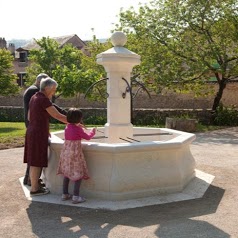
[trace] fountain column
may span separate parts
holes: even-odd
[[[131,74],[133,67],[140,64],[140,56],[133,52],[128,50],[124,46],[127,40],[126,35],[122,32],[115,32],[111,37],[111,41],[114,47],[108,50],[97,55],[97,63],[104,66],[107,73],[107,91],[108,95],[107,102],[107,122],[105,125],[105,136],[108,137],[108,143],[119,143],[124,142],[119,138],[133,137],[133,126],[131,122],[131,97],[129,89],[128,91],[128,85],[131,87]],[[127,86],[126,80],[128,82]]]

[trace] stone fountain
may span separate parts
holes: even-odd
[[[111,38],[112,44],[115,46],[97,56],[97,63],[103,65],[107,73],[107,91],[108,95],[107,102],[107,122],[104,127],[98,128],[97,133],[94,139],[90,141],[82,141],[83,148],[91,178],[83,182],[81,192],[89,198],[97,198],[114,201],[141,198],[163,194],[181,192],[195,176],[195,161],[190,151],[190,144],[195,139],[195,135],[190,133],[164,128],[134,127],[131,122],[131,96],[129,90],[131,74],[133,67],[140,64],[140,56],[130,51],[124,47],[127,39],[125,34],[121,32],[115,32]],[[62,190],[62,176],[56,174],[60,152],[64,142],[64,133],[61,131],[52,134],[48,167],[44,172],[43,179],[52,194],[61,194]]]

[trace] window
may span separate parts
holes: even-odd
[[[20,52],[20,53],[19,57],[20,55],[19,60],[21,62],[26,62],[27,58],[27,56],[26,52]]]

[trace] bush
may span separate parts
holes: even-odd
[[[215,113],[215,115],[214,124],[220,126],[237,126],[238,124],[238,112],[235,106],[228,107],[224,107],[221,103],[217,109]]]
[[[24,112],[22,107],[0,107],[0,121],[3,122],[23,122],[24,120]]]
[[[150,125],[156,126],[160,125],[165,124],[165,116],[164,116],[157,110],[152,110],[146,109],[148,110],[139,109],[133,111],[133,118],[132,123],[137,126],[141,126]]]
[[[201,123],[205,125],[211,125],[211,110],[205,110],[199,109],[195,110],[191,109],[177,109],[179,110],[171,109],[162,110],[160,109],[133,109],[133,115],[132,124],[136,126],[161,126],[165,125],[166,117],[185,118],[192,118],[196,119]],[[107,108],[82,108],[83,116],[83,122],[87,125],[104,125],[107,121]],[[7,106],[5,107],[0,107],[0,122],[24,122],[24,112],[23,107],[13,107]],[[217,118],[217,125],[230,125],[234,126],[235,124],[230,122],[237,120],[237,113],[231,121],[229,118],[229,124],[222,123],[224,120],[227,121],[227,120],[221,118],[221,111],[218,111]],[[59,123],[59,121],[55,119],[51,118],[50,121],[52,123]],[[235,109],[231,110],[235,112]]]

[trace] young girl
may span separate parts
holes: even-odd
[[[84,130],[84,126],[82,123],[82,114],[81,110],[74,108],[70,108],[67,113],[67,120],[68,124],[66,125],[65,132],[65,140],[63,148],[60,155],[60,160],[57,172],[57,174],[61,174],[64,176],[63,183],[63,188],[62,201],[67,200],[72,198],[73,203],[80,203],[86,200],[80,194],[80,186],[82,179],[89,179],[88,171],[85,159],[82,150],[81,140],[84,139],[89,140],[95,135],[96,129],[94,128],[88,133]],[[73,197],[68,193],[69,180],[74,181],[74,186]]]

